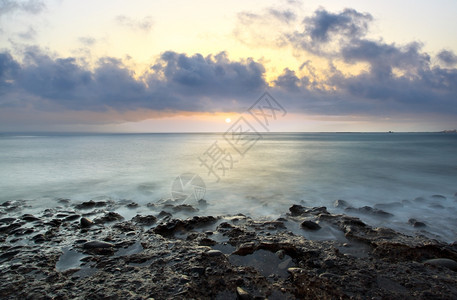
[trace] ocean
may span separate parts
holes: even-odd
[[[422,234],[442,241],[453,242],[457,236],[457,135],[437,133],[265,133],[247,136],[225,135],[221,133],[158,133],[154,134],[0,134],[0,203],[12,200],[25,200],[27,212],[35,213],[60,205],[58,199],[64,198],[76,203],[96,199],[108,199],[121,203],[132,201],[140,205],[134,208],[119,207],[118,212],[128,219],[137,214],[153,214],[147,204],[162,202],[170,198],[185,204],[193,204],[202,197],[209,205],[195,214],[204,215],[221,215],[241,213],[258,218],[276,218],[286,213],[292,204],[307,206],[326,206],[330,212],[354,215],[371,225],[388,227],[407,234]],[[375,207],[390,213],[390,217],[381,217],[375,214],[334,207],[334,202],[340,198],[355,208],[366,206]],[[415,228],[407,221],[412,218],[425,223],[426,227]]]

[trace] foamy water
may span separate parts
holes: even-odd
[[[210,206],[199,213],[207,215],[243,213],[248,215],[276,217],[286,212],[291,204],[301,203],[306,206],[327,206],[331,212],[356,214],[332,207],[336,199],[343,199],[355,207],[395,203],[381,208],[393,214],[392,218],[376,218],[369,215],[357,215],[369,224],[390,227],[409,234],[422,233],[446,241],[455,241],[457,234],[457,200],[455,196],[457,189],[457,135],[448,134],[415,133],[373,134],[369,133],[309,134],[282,133],[278,134],[265,134],[241,156],[220,134],[149,134],[75,135],[0,135],[0,202],[24,198],[34,211],[58,205],[56,198],[67,198],[76,203],[97,198],[109,198],[115,201],[126,199],[141,204],[137,209],[120,209],[121,214],[128,218],[138,213],[152,213],[145,205],[170,198],[173,180],[182,173],[199,174],[206,186],[205,198]],[[220,181],[202,164],[202,160],[210,161],[208,153],[216,149],[214,142],[225,154],[230,152],[232,157],[224,156],[225,175],[215,166]],[[407,223],[410,218],[426,223],[427,228],[417,229]]]

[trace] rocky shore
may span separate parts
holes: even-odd
[[[21,213],[25,203],[20,201],[8,201],[0,205],[0,299],[400,299],[457,299],[457,243],[448,244],[420,236],[408,236],[386,228],[373,228],[355,217],[329,213],[325,207],[307,207],[295,204],[279,218],[273,220],[252,218],[244,215],[204,216],[206,201],[201,201],[197,207],[170,203],[150,204],[150,215],[139,215],[127,220],[115,211],[119,204],[108,201],[93,201],[74,203],[67,199],[59,199],[60,206],[34,215]],[[375,208],[363,208],[366,213],[383,214],[382,210]],[[138,204],[126,202],[125,207],[135,208]]]

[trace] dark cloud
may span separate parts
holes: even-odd
[[[8,92],[13,88],[15,84],[15,80],[17,77],[20,70],[20,64],[14,60],[12,56],[8,53],[0,53],[0,96]]]
[[[285,34],[286,38],[296,47],[315,53],[327,53],[336,50],[343,45],[350,43],[355,39],[362,37],[367,33],[369,24],[373,19],[371,15],[367,13],[360,13],[353,9],[345,9],[339,13],[331,13],[324,9],[318,9],[312,17],[308,17],[303,20],[304,29],[300,32],[288,33]]]
[[[124,111],[143,109],[174,111],[206,111],[235,110],[247,105],[243,100],[249,101],[267,87],[263,77],[265,71],[262,65],[250,59],[238,61],[230,61],[225,53],[204,57],[199,54],[191,56],[170,51],[163,53],[156,63],[151,66],[151,71],[139,77],[120,60],[107,57],[100,59],[94,69],[90,69],[73,58],[55,58],[34,47],[26,49],[22,65],[8,53],[2,53],[0,57],[0,83],[5,94],[15,98],[18,92],[33,97],[35,101],[23,105],[32,105],[39,110],[60,110],[58,109],[101,111],[109,110]],[[238,101],[235,108],[232,101]],[[7,103],[6,99],[1,105]]]
[[[15,12],[20,11],[32,14],[37,14],[43,11],[46,7],[44,2],[39,0],[18,1],[10,0],[0,0],[0,16],[3,15]]]
[[[447,50],[443,50],[438,53],[437,57],[441,63],[442,62],[445,65],[449,67],[452,67],[456,65],[457,63],[457,55],[456,55],[451,51]]]
[[[148,32],[152,29],[153,23],[152,17],[151,16],[147,16],[140,20],[133,19],[124,15],[118,15],[115,19],[118,24],[125,27],[129,28],[133,30],[139,30],[143,31]]]

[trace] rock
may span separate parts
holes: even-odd
[[[339,208],[345,208],[350,206],[348,202],[344,200],[339,200],[341,199],[334,201],[334,207]]]
[[[57,202],[63,204],[68,204],[70,203],[70,199],[60,198],[59,199],[58,197]]]
[[[81,216],[76,214],[75,215],[71,215],[65,218],[64,221],[69,222],[79,219]]]
[[[94,223],[93,221],[85,217],[84,217],[80,219],[80,222],[81,228],[87,228],[91,227]]]
[[[447,198],[445,196],[437,194],[433,195],[432,194],[431,198],[439,200],[446,200]]]
[[[422,222],[415,220],[417,219],[412,218],[408,220],[408,223],[417,228],[427,227],[426,226],[426,224]]]
[[[132,209],[139,207],[139,205],[137,203],[133,202],[128,204],[127,203],[126,207]]]
[[[173,207],[173,211],[176,212],[196,212],[200,211],[198,209],[191,206],[192,205],[185,204],[181,204],[183,205],[180,205]]]
[[[225,255],[220,251],[218,250],[210,250],[206,252],[205,251],[205,255],[209,256],[210,257],[216,257]]]
[[[301,223],[301,227],[306,230],[310,230],[313,231],[318,230],[322,227],[320,225],[312,221],[307,220]]]
[[[445,258],[437,258],[435,259],[431,259],[424,261],[424,265],[425,264],[436,266],[439,266],[447,268],[454,271],[457,271],[457,262],[453,260]]]
[[[162,210],[158,215],[159,219],[160,218],[172,217],[172,214],[168,212]]]
[[[237,299],[244,300],[251,300],[255,298],[249,293],[245,290],[240,287],[237,287],[236,289]]]
[[[0,224],[10,224],[17,220],[16,218],[8,217],[0,219]]]
[[[84,202],[75,206],[78,209],[91,209],[97,207],[102,207],[106,206],[107,203],[104,201],[98,201],[96,202],[92,200],[89,201],[85,202]]]
[[[200,199],[198,202],[198,207],[202,208],[206,208],[208,205],[207,201],[203,199]]]
[[[40,219],[30,214],[26,214],[22,216],[21,219],[27,222],[32,222],[39,221]]]
[[[91,241],[83,244],[83,249],[88,249],[105,248],[113,248],[114,246],[114,244],[106,242],[100,241]]]
[[[124,220],[124,218],[119,214],[115,212],[108,212],[102,217],[95,219],[94,222],[98,224],[101,224],[109,222],[120,221]]]
[[[156,221],[157,219],[155,216],[151,215],[146,216],[136,215],[136,216],[132,218],[132,221],[138,224],[144,225],[147,226],[153,225]]]
[[[299,205],[292,205],[289,209],[291,216],[298,216],[302,214],[305,210],[305,208],[303,206]]]
[[[257,248],[254,242],[249,242],[239,245],[239,246],[235,252],[233,252],[233,254],[243,256],[248,255],[254,253]]]
[[[381,217],[385,218],[394,216],[392,214],[379,209],[373,208],[369,206],[364,206],[359,208],[355,208],[349,207],[344,210],[347,211],[354,211],[359,213],[368,214],[374,216]]]

